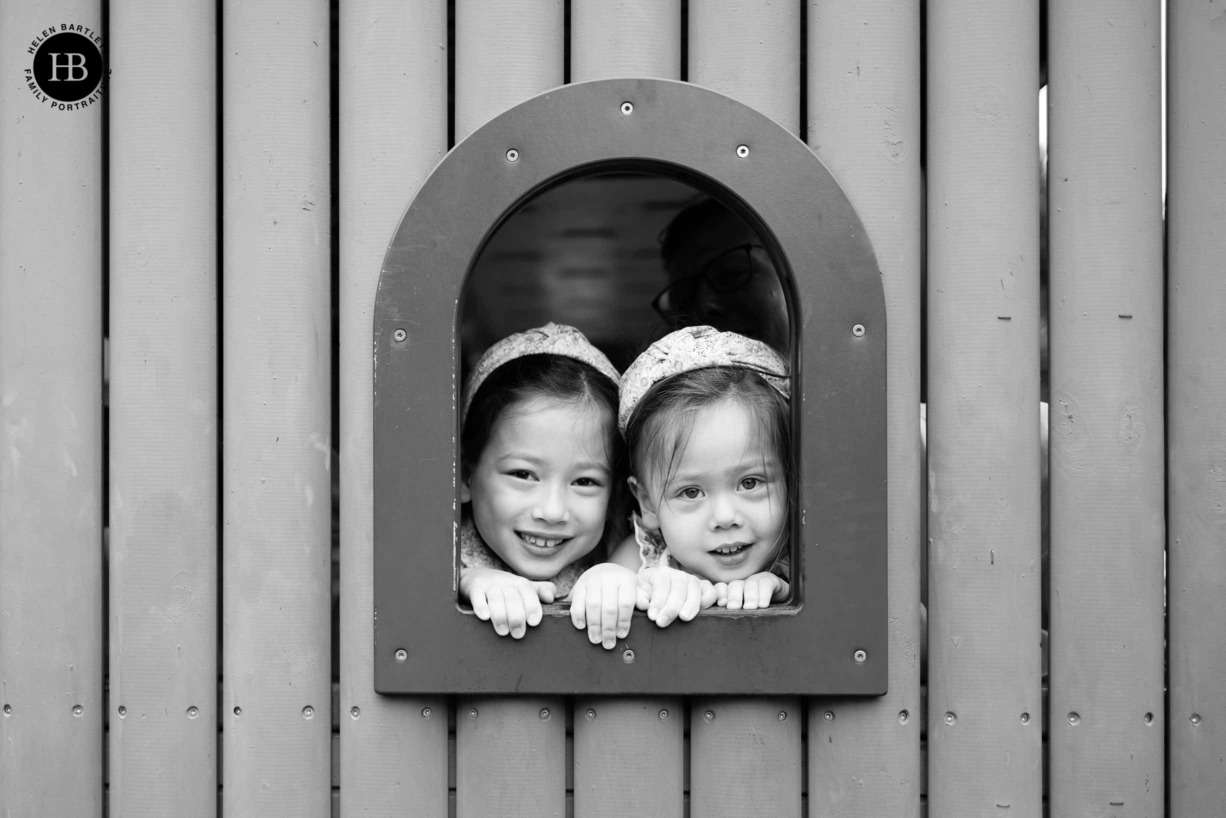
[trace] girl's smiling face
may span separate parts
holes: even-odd
[[[590,401],[556,401],[537,395],[504,410],[461,490],[462,502],[471,502],[474,523],[483,540],[515,573],[533,580],[549,580],[571,563],[592,551],[602,540],[612,477],[608,444],[612,416]]]
[[[687,569],[714,582],[748,578],[752,574],[768,570],[787,536],[786,476],[777,454],[771,450],[766,436],[755,428],[752,412],[736,400],[727,400],[699,409],[674,469],[665,464],[649,463],[645,482],[631,479],[631,485],[643,513],[644,524],[660,531],[671,555]]]

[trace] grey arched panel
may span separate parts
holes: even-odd
[[[615,79],[566,86],[531,99],[496,117],[454,148],[424,183],[395,233],[380,278],[374,321],[375,687],[383,693],[611,693],[884,694],[887,678],[885,310],[880,274],[864,228],[838,184],[809,148],[766,116],[721,94],[686,83],[647,79]],[[789,293],[793,346],[798,501],[793,522],[794,604],[748,614],[716,610],[661,630],[637,613],[629,637],[612,652],[593,645],[571,625],[565,606],[550,606],[543,622],[520,641],[503,638],[456,603],[454,542],[460,514],[457,487],[459,359],[456,307],[469,270],[496,227],[532,195],[569,179],[603,170],[650,172],[676,177],[723,200],[761,234]]]

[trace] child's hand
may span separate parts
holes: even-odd
[[[760,572],[744,580],[735,580],[729,583],[716,583],[714,587],[717,597],[717,605],[732,610],[751,610],[768,608],[772,601],[785,598],[789,591],[789,583],[776,575],[768,572]]]
[[[647,611],[648,617],[660,627],[665,627],[676,619],[691,621],[701,609],[711,607],[716,601],[715,588],[710,582],[683,571],[665,566],[656,566],[641,570],[638,574],[637,601],[638,609]]]
[[[606,649],[614,648],[618,639],[624,638],[628,635],[635,606],[638,580],[635,572],[614,563],[603,563],[594,566],[585,571],[576,582],[571,593],[571,620],[577,629],[587,629],[589,641],[593,644],[600,644]]]
[[[472,567],[461,571],[460,593],[469,600],[477,617],[484,621],[490,621],[498,635],[520,639],[525,635],[527,626],[537,626],[543,618],[542,602],[549,603],[554,601],[556,590],[554,583],[546,581],[534,581],[511,573],[489,568]]]

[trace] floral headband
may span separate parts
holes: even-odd
[[[635,408],[650,388],[666,378],[689,371],[724,366],[749,369],[755,372],[785,398],[791,397],[787,363],[773,348],[763,342],[730,332],[721,332],[709,326],[695,326],[674,331],[654,343],[629,366],[622,378],[618,419],[619,429],[624,433]]]
[[[539,354],[552,354],[571,358],[589,365],[608,378],[616,385],[620,383],[620,377],[609,359],[588,341],[584,334],[573,327],[550,322],[543,326],[510,335],[494,344],[481,356],[470,375],[465,389],[462,410],[462,421],[466,416],[474,396],[482,384],[495,370],[514,359]]]

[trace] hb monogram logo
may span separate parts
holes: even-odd
[[[33,57],[32,66],[26,69],[26,85],[39,101],[60,110],[73,110],[89,106],[100,100],[106,73],[101,48],[101,37],[89,27],[73,24],[60,24],[43,30],[32,39],[28,51]]]
[[[49,55],[51,59],[51,71],[50,82],[56,82],[65,81],[76,82],[88,79],[89,74],[84,53],[67,53],[51,52]],[[61,68],[66,70],[67,77],[60,77]]]

